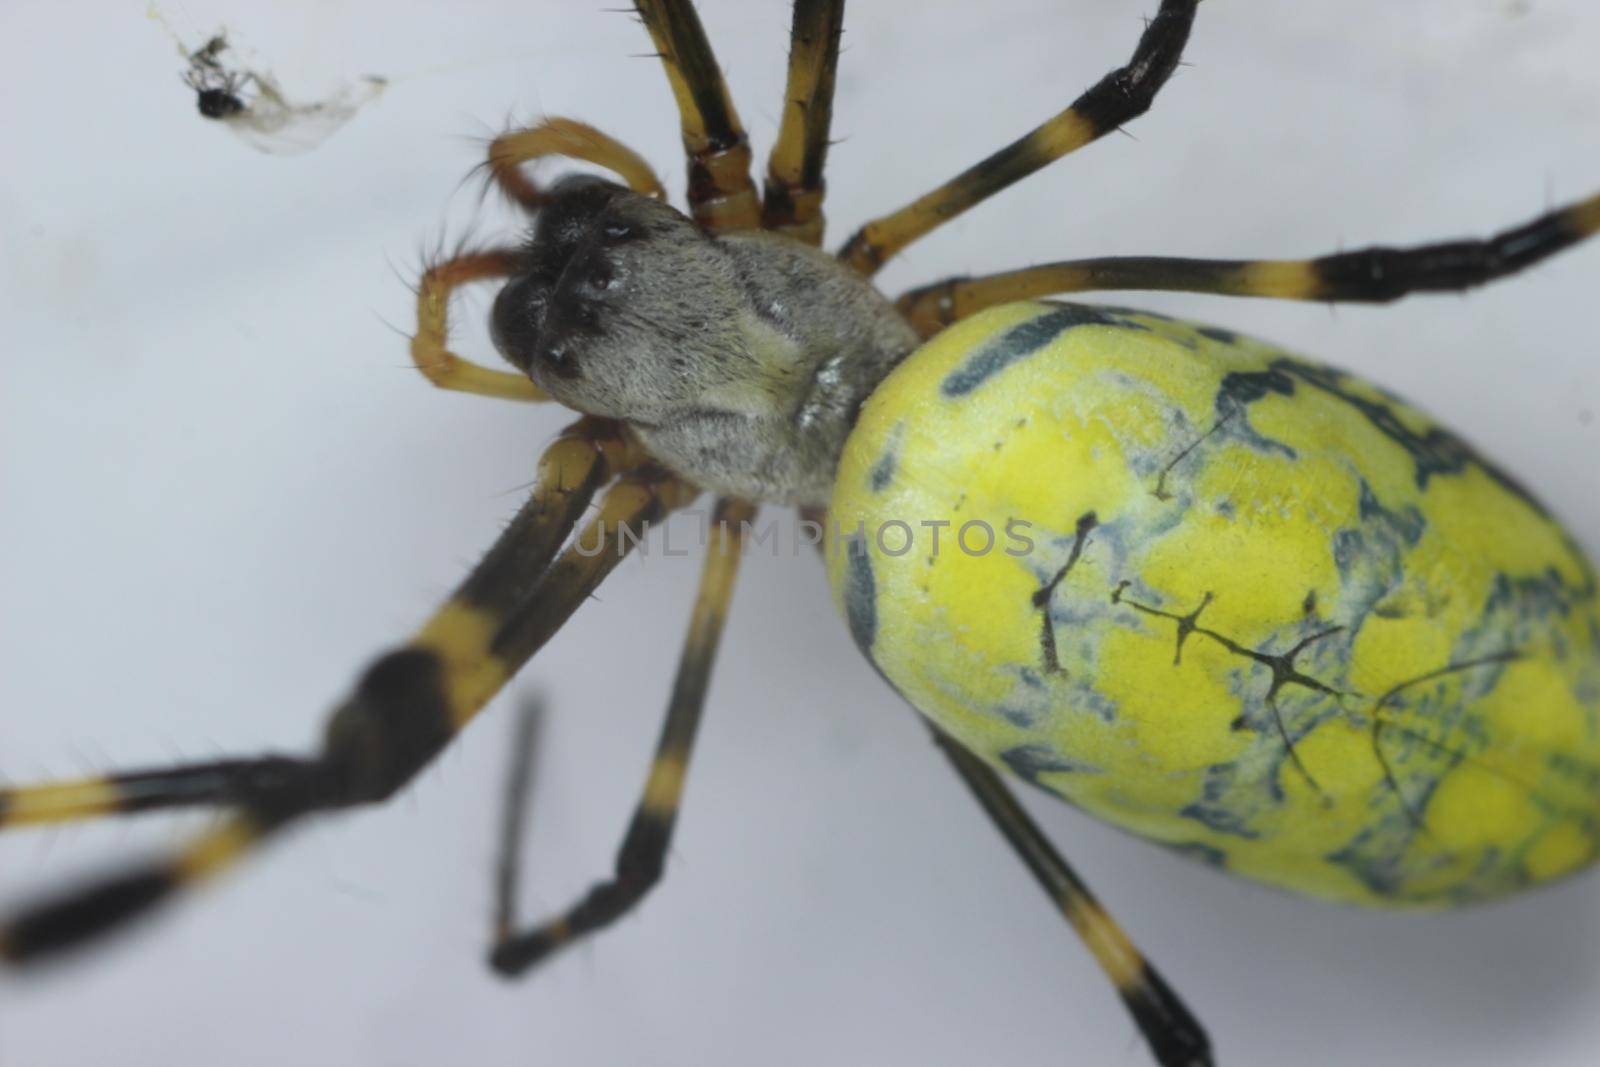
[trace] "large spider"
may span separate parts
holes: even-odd
[[[225,800],[244,809],[246,817],[254,816],[257,830],[275,830],[279,821],[292,821],[312,801],[305,784],[327,772],[331,765],[326,759],[303,763],[281,763],[277,765],[215,765],[192,769],[186,774],[161,773],[157,780],[163,787],[178,782],[202,785],[204,795],[196,795],[192,789],[179,795],[169,793],[141,803],[194,803],[201,800]],[[546,462],[550,469],[561,472],[536,495],[536,503],[518,520],[524,530],[546,530],[546,522],[551,524],[546,546],[553,550],[557,541],[568,532],[581,504],[570,487],[599,481],[594,465],[601,461],[614,467],[626,467],[641,456],[625,442],[610,443],[615,428],[587,420],[559,442]],[[526,395],[530,392],[525,379],[498,371],[489,371],[485,377],[447,359],[442,347],[443,321],[443,302],[450,286],[481,272],[513,266],[515,261],[502,252],[456,259],[431,271],[422,288],[422,327],[417,348],[419,361],[436,381],[482,392],[509,392]],[[541,629],[547,629],[557,621],[557,615],[574,607],[604,565],[600,562],[585,569],[574,557],[566,557],[566,566],[558,565],[552,572],[542,569],[541,553],[535,552],[530,556],[510,561],[510,565],[527,567],[531,577],[542,572],[541,592],[548,600],[540,602],[556,609],[550,613],[531,613],[529,621]],[[521,162],[532,155],[547,154],[557,147],[579,157],[619,162],[613,146],[604,139],[561,123],[545,123],[529,132],[521,142],[512,137],[498,142],[502,161],[509,157]],[[621,487],[607,498],[614,518],[624,514],[630,522],[641,522],[651,511],[683,499],[676,481],[652,470],[646,470],[633,478],[623,478]],[[746,222],[754,217],[755,201],[740,188],[738,169],[718,182],[715,166],[709,166],[701,173],[710,174],[710,183],[697,189],[691,184],[691,202],[698,202],[698,215],[714,230],[719,219],[737,229],[739,211],[746,213]],[[1173,23],[1185,15],[1178,9],[1185,5],[1165,5],[1169,9],[1165,22],[1157,20],[1147,36],[1143,54],[1161,53],[1163,42],[1162,26],[1166,26],[1166,45],[1173,43]],[[803,218],[803,211],[790,211],[782,197],[769,199],[773,225],[792,227],[802,234],[815,220]],[[73,798],[69,793],[32,793],[19,790],[11,794],[14,811],[49,811],[51,798]],[[700,47],[698,31],[690,24],[691,30],[685,38],[658,43],[664,53],[683,59]],[[696,641],[692,636],[690,649],[699,649],[691,663],[709,659],[710,646],[714,645],[714,626],[718,611],[702,611],[700,633],[712,632],[712,641]],[[540,945],[539,934],[507,943],[518,945],[501,950],[501,960],[506,966]],[[503,573],[490,582],[478,581],[477,589],[489,589],[505,597],[523,598],[528,590],[518,588],[517,581],[502,581]],[[685,723],[698,711],[698,693],[681,694],[674,703],[675,720]],[[229,834],[238,831],[236,822],[207,838],[208,844],[189,856],[219,857],[212,849],[230,842]],[[53,810],[62,814],[82,813],[88,809],[115,806],[128,810],[134,806],[103,796],[99,802],[59,806]],[[524,200],[534,200],[547,194],[509,179],[511,171],[501,171],[503,183]],[[986,789],[996,789],[991,775],[971,762],[957,763],[973,782],[989,782]],[[288,790],[283,779],[264,785],[256,776],[263,768],[288,772]],[[786,127],[781,141],[793,146],[804,123],[795,123],[795,128]],[[796,17],[828,18],[826,7],[811,11],[803,5]],[[152,872],[142,872],[141,880],[126,881],[123,885],[140,885],[153,890]],[[698,146],[702,151],[702,163],[715,163],[720,158],[726,158],[726,150],[704,154],[705,146]],[[449,634],[452,641],[459,631],[449,622],[440,622],[433,632]],[[652,187],[639,170],[631,174],[638,189],[648,191]],[[338,803],[365,798],[365,793],[346,793],[340,785]],[[1130,116],[1129,112],[1103,120],[1107,131]],[[798,40],[828,41],[830,34],[799,34]],[[825,138],[813,138],[816,149],[810,157],[821,166],[821,145]],[[577,187],[563,187],[562,196],[575,197],[583,191]],[[563,581],[570,581],[571,596],[557,597]],[[722,568],[732,568],[725,557],[713,557],[723,561],[722,566],[710,569],[709,574],[722,573]],[[807,112],[814,118],[826,111],[826,107],[812,106]],[[670,35],[670,25],[662,22],[652,28]],[[13,934],[10,945],[27,944],[26,938]],[[659,768],[652,778],[658,785],[667,780]],[[804,205],[805,197],[789,197],[789,205]],[[588,912],[603,919],[610,917],[610,909],[599,912]],[[722,141],[739,141],[723,130]],[[562,485],[561,493],[551,493],[550,485]],[[331,795],[322,795],[317,803],[330,803]],[[680,62],[681,69],[693,69],[691,62]],[[573,463],[583,477],[573,478]],[[49,929],[36,924],[21,929]],[[827,48],[818,48],[818,53],[827,57]],[[686,118],[686,131],[694,124]],[[560,511],[560,518],[553,517],[554,510]],[[603,553],[602,560],[606,560],[612,553]],[[692,105],[689,114],[699,114]],[[556,214],[546,214],[546,219],[554,219]],[[552,500],[561,506],[551,509]],[[501,549],[502,564],[507,552]],[[728,504],[728,509],[736,509],[736,504]],[[691,153],[697,146],[691,140]],[[74,926],[80,932],[87,926]],[[222,791],[205,793],[205,789]],[[1151,69],[1162,69],[1161,63]],[[511,605],[500,605],[509,611]]]

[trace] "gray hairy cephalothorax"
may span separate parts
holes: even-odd
[[[918,342],[917,335],[876,288],[831,256],[779,234],[755,231],[712,236],[671,206],[599,179],[575,176],[558,183],[540,214],[518,270],[495,300],[491,328],[502,355],[561,403],[584,413],[621,419],[631,426],[653,457],[677,474],[713,492],[778,503],[826,505],[839,454],[862,400]]]

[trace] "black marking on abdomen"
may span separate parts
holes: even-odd
[[[1469,467],[1476,467],[1503,488],[1519,498],[1541,516],[1548,516],[1548,512],[1529,490],[1507,472],[1483,457],[1468,443],[1442,427],[1431,425],[1423,435],[1408,428],[1391,406],[1350,392],[1342,384],[1347,374],[1336,369],[1317,366],[1287,357],[1280,357],[1271,363],[1271,368],[1293,376],[1356,409],[1379,432],[1404,450],[1411,458],[1415,467],[1415,480],[1419,490],[1425,490],[1432,476],[1460,474]]]
[[[1089,325],[1109,326],[1137,330],[1149,330],[1141,324],[1120,318],[1101,308],[1088,305],[1063,304],[1046,313],[1012,327],[996,339],[984,345],[945,377],[941,384],[941,392],[947,399],[967,395],[992,377],[1013,364],[1027,358],[1052,343],[1059,335],[1072,328]]]
[[[1157,499],[1164,502],[1171,499],[1171,495],[1166,489],[1166,482],[1173,469],[1205,442],[1225,426],[1238,412],[1239,408],[1234,408],[1218,416],[1207,431],[1184,448],[1170,461],[1166,464],[1160,473],[1153,494]]]
[[[898,421],[888,435],[880,454],[868,471],[868,487],[874,493],[879,493],[889,487],[896,472],[898,460],[898,452],[905,430],[905,421]]]
[[[1423,817],[1426,799],[1431,799],[1432,787],[1420,806],[1406,796],[1382,745],[1382,732],[1385,727],[1392,728],[1430,747],[1454,756],[1453,766],[1467,756],[1398,723],[1384,718],[1383,709],[1392,704],[1405,689],[1480,667],[1506,665],[1522,657],[1515,649],[1500,652],[1453,663],[1394,685],[1377,700],[1372,713],[1371,742],[1374,754],[1380,765],[1387,785],[1396,797],[1407,818],[1418,832],[1426,833]]]
[[[1099,769],[1089,764],[1069,760],[1059,755],[1047,745],[1032,743],[1015,746],[999,753],[999,758],[1011,772],[1033,785],[1060,797],[1060,793],[1041,780],[1041,775],[1053,773],[1099,773]]]
[[[1221,344],[1231,346],[1236,345],[1241,339],[1241,335],[1229,329],[1218,327],[1203,326],[1195,328],[1195,332],[1204,337]]]
[[[844,597],[847,620],[852,637],[860,650],[871,659],[876,636],[877,621],[875,580],[867,544],[863,537],[849,540],[847,547],[847,570]]]
[[[1236,416],[1240,416],[1236,430],[1252,447],[1265,451],[1279,453],[1290,459],[1298,458],[1296,450],[1280,441],[1269,438],[1259,433],[1249,421],[1246,411],[1248,406],[1271,395],[1291,397],[1295,394],[1295,383],[1291,377],[1275,366],[1263,371],[1230,373],[1222,378],[1214,404],[1217,419],[1214,429],[1233,422]]]
[[[1252,372],[1231,372],[1222,379],[1215,404],[1219,417],[1264,398],[1270,394],[1293,396],[1295,391],[1294,380],[1274,364],[1264,371]]]
[[[1047,584],[1032,594],[1031,604],[1042,612],[1041,633],[1040,638],[1044,672],[1049,673],[1061,673],[1062,669],[1058,655],[1053,622],[1050,611],[1050,601],[1056,588],[1068,574],[1080,558],[1089,534],[1098,523],[1096,513],[1091,511],[1082,515],[1077,521],[1074,541],[1067,560]]]
[[[1324,791],[1300,759],[1276,702],[1279,692],[1287,686],[1294,685],[1337,698],[1349,695],[1301,672],[1295,665],[1296,659],[1308,646],[1342,631],[1343,627],[1331,627],[1309,635],[1284,653],[1269,653],[1249,648],[1218,632],[1198,624],[1198,617],[1211,600],[1211,594],[1207,593],[1198,607],[1188,615],[1180,615],[1136,602],[1123,596],[1130,582],[1124,580],[1112,591],[1112,604],[1125,604],[1142,613],[1171,620],[1177,624],[1178,631],[1174,665],[1179,665],[1184,642],[1192,634],[1197,633],[1209,638],[1235,655],[1252,660],[1269,668],[1272,678],[1264,701],[1272,714],[1276,729],[1294,765],[1309,786],[1328,799]],[[1235,730],[1249,725],[1242,714],[1234,723]]]
[[[869,470],[869,486],[871,491],[875,493],[881,492],[891,484],[896,466],[896,454],[891,446],[885,449]]]
[[[1210,428],[1180,451],[1161,471],[1152,495],[1163,502],[1172,498],[1165,485],[1173,470],[1199,447],[1236,421],[1242,423],[1233,432],[1257,449],[1279,453],[1291,459],[1296,458],[1296,451],[1284,443],[1263,436],[1244,418],[1248,406],[1270,395],[1293,396],[1295,392],[1295,381],[1280,369],[1271,367],[1262,371],[1238,371],[1229,373],[1222,378],[1214,402],[1214,418]],[[1201,333],[1219,340],[1215,334],[1228,332],[1200,329]]]
[[[1257,839],[1261,834],[1249,826],[1243,814],[1224,800],[1238,774],[1238,766],[1232,762],[1210,766],[1207,771],[1200,799],[1187,805],[1179,811],[1180,817],[1192,819],[1216,832],[1246,839]]]

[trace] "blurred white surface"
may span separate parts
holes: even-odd
[[[385,95],[308,155],[261,155],[196,115],[171,37],[136,4],[11,2],[0,8],[0,322],[0,771],[10,782],[214,754],[305,748],[363,660],[419,621],[496,534],[564,413],[434,392],[406,367],[404,343],[417,250],[443,233],[507,233],[515,220],[460,187],[485,135],[511,117],[572,114],[618,135],[683,188],[672,100],[640,26],[589,2],[156,4],[191,48],[220,25],[293,96],[308,98],[370,72],[391,79]],[[815,558],[748,559],[665,884],[633,918],[513,986],[484,968],[491,858],[511,708],[504,699],[394,804],[320,822],[121,940],[45,974],[0,977],[0,1062],[7,1064],[684,1065],[1145,1064],[1145,1051],[1107,984],[834,618]],[[1484,233],[1600,187],[1600,8],[1588,0],[1350,0],[1329,6],[1209,2],[1181,69],[1148,116],[917,244],[882,275],[888,292],[945,275],[1090,254],[1292,255]],[[1230,881],[1030,795],[1027,804],[1205,1021],[1226,1064],[1591,1064],[1600,1059],[1600,882],[1593,876],[1473,913],[1418,918],[1344,911]],[[1367,310],[1132,294],[1114,299],[1222,323],[1363,371],[1431,408],[1521,475],[1599,549],[1600,350],[1593,325],[1600,247],[1590,246],[1483,292]],[[1127,56],[1153,0],[857,3],[848,20],[830,171],[830,244],[1047,116]],[[652,746],[698,565],[659,557],[625,565],[513,687],[547,694],[551,712],[532,814],[524,913],[560,906],[608,869]],[[776,130],[789,14],[781,2],[706,1],[702,12],[760,156]],[[190,817],[0,837],[0,904],[123,855],[171,845],[198,824]],[[481,294],[459,306],[461,346],[487,356]]]

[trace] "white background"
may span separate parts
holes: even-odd
[[[194,113],[171,37],[136,4],[7,3],[0,11],[0,324],[0,774],[13,781],[224,753],[305,749],[364,659],[422,619],[509,516],[562,412],[437,393],[406,368],[404,340],[418,248],[447,232],[510,233],[511,217],[459,185],[490,129],[543,113],[582,116],[635,145],[682,191],[675,113],[643,28],[591,1],[476,4],[157,5],[191,46],[220,24],[301,99],[371,71],[392,79],[386,95],[311,154],[263,156]],[[13,1064],[671,1065],[1144,1064],[1145,1052],[1107,984],[896,701],[852,648],[828,600],[815,558],[747,561],[665,884],[636,916],[521,983],[507,986],[482,967],[495,819],[513,707],[503,699],[411,789],[384,809],[327,818],[115,944],[46,973],[0,978],[0,1063]],[[1486,232],[1600,188],[1600,9],[1590,0],[1357,0],[1315,5],[1211,1],[1156,112],[922,241],[882,274],[889,293],[945,274],[1093,254],[1293,255]],[[1472,913],[1422,917],[1363,914],[1236,883],[1029,795],[1030,808],[1210,1027],[1226,1063],[1592,1064],[1600,1055],[1600,883],[1592,876]],[[1594,550],[1600,546],[1598,246],[1466,298],[1417,298],[1386,310],[1135,295],[1114,298],[1231,325],[1364,371],[1432,408],[1525,478]],[[830,170],[830,243],[1041,120],[1128,55],[1152,0],[857,3],[846,36]],[[699,564],[657,558],[625,565],[513,686],[552,705],[531,820],[525,911],[557,907],[608,869],[652,745]],[[194,817],[6,835],[0,842],[0,904],[127,854],[173,845],[199,824]],[[771,142],[779,109],[788,11],[782,2],[706,2],[704,15],[759,153]],[[485,355],[482,295],[462,306],[461,347]]]

